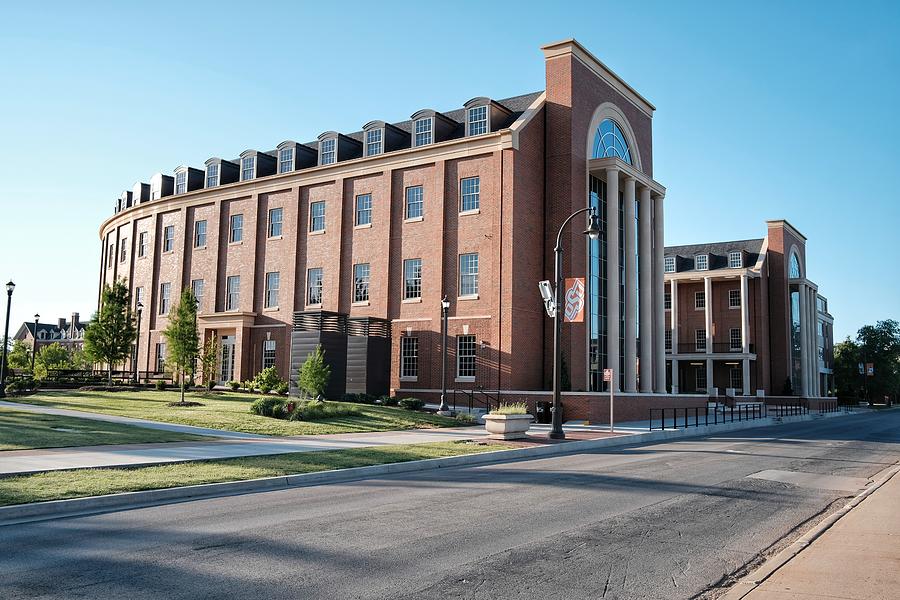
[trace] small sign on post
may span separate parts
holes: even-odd
[[[610,433],[614,433],[614,408],[613,375],[613,369],[609,368],[603,370],[603,381],[609,383],[610,405]]]

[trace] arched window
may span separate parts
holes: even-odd
[[[617,157],[628,164],[632,164],[632,160],[628,145],[624,135],[619,125],[613,119],[605,119],[600,124],[595,133],[592,158],[596,158]]]
[[[798,255],[792,251],[789,264],[789,278],[793,279],[797,279],[802,277],[800,265]]]

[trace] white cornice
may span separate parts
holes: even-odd
[[[602,158],[590,159],[588,162],[588,168],[590,172],[603,172],[610,168],[615,168],[625,176],[634,178],[637,182],[651,189],[653,193],[660,197],[664,197],[666,193],[666,188],[646,174],[618,158],[619,157],[606,157]]]

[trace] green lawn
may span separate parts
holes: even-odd
[[[42,392],[24,397],[20,400],[26,403],[85,411],[242,432],[280,436],[360,432],[460,426],[460,421],[423,412],[410,411],[399,408],[354,404],[360,414],[311,422],[279,420],[250,414],[249,406],[259,395],[232,392],[210,393],[189,393],[187,399],[204,403],[198,407],[173,407],[166,404],[179,400],[179,394],[175,391],[106,392],[72,390],[74,391]]]
[[[463,442],[441,442],[435,443],[285,454],[190,462],[145,467],[81,469],[49,472],[0,478],[0,505],[7,505],[192,485],[295,474],[486,452],[505,448],[502,443],[489,445]]]
[[[190,441],[211,438],[200,436],[162,431],[85,419],[41,414],[0,407],[0,451],[92,445],[148,443]]]

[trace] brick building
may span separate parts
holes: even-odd
[[[665,249],[665,275],[667,290],[664,298],[667,321],[665,336],[668,386],[675,393],[717,393],[731,396],[790,395],[821,397],[833,394],[833,318],[828,312],[827,301],[806,273],[806,238],[786,220],[768,221],[766,238],[671,247]]]
[[[12,339],[25,342],[39,353],[41,347],[54,343],[58,343],[70,350],[79,350],[83,348],[85,331],[90,322],[82,322],[78,312],[73,312],[70,319],[60,318],[55,322],[44,323],[24,322],[20,327]]]
[[[565,325],[563,345],[572,391],[603,391],[602,368],[616,367],[616,388],[645,399],[665,392],[663,293],[663,187],[652,179],[652,105],[574,40],[544,46],[546,77],[545,90],[504,99],[477,97],[450,111],[420,110],[401,122],[371,121],[352,134],[327,131],[308,143],[285,141],[270,151],[247,150],[233,160],[210,158],[202,169],[183,166],[121,194],[114,215],[101,225],[101,286],[124,277],[143,309],[138,359],[140,370],[162,368],[167,314],[183,288],[192,288],[199,301],[199,329],[222,342],[221,380],[248,378],[270,363],[291,377],[313,343],[322,343],[334,368],[332,392],[387,389],[431,398],[440,389],[441,299],[449,298],[448,387],[537,394],[549,388],[552,369],[552,330],[537,289],[538,280],[553,278],[553,246],[561,223],[574,211],[593,204],[599,211],[604,234],[590,243],[579,219],[563,235],[565,276],[586,277],[588,295],[584,322]],[[584,413],[583,398],[570,397],[571,415]]]

